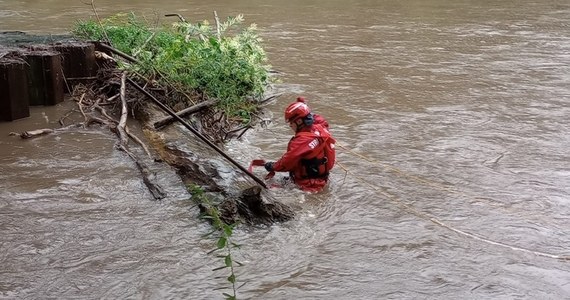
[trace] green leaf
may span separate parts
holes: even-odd
[[[217,248],[220,249],[224,248],[226,246],[227,242],[227,238],[222,236],[222,237],[219,238],[217,244]]]
[[[228,237],[232,235],[232,231],[233,232],[231,227],[226,225],[225,225],[223,229],[226,236]]]
[[[210,44],[217,50],[221,49],[220,48],[220,45],[218,41],[215,37],[210,37],[209,40]]]
[[[223,293],[223,294],[226,298],[224,299],[229,300],[235,300],[237,299],[235,295],[231,295],[227,293]]]
[[[230,274],[232,275],[228,276],[227,280],[231,283],[233,283],[231,284],[235,283],[235,276],[234,274]]]

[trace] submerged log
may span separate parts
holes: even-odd
[[[7,121],[11,121],[31,116],[30,115],[29,108],[29,98],[28,91],[26,65],[24,61],[2,58],[0,61],[0,120]]]
[[[206,192],[221,192],[222,190],[213,179],[219,177],[217,170],[209,169],[204,169],[204,172],[200,167],[200,165],[193,161],[190,155],[170,144],[166,145],[161,142],[154,142],[157,151],[163,160],[164,161],[176,169],[178,174],[182,180],[187,186],[194,185],[201,186]],[[209,174],[203,173],[207,170]]]
[[[221,215],[221,219],[228,224],[233,224],[237,222],[243,222],[251,225],[260,224],[268,225],[277,222],[282,222],[290,220],[294,217],[294,212],[291,207],[269,198],[262,196],[263,189],[258,186],[254,186],[242,191],[240,196],[236,199],[229,198],[225,200],[220,204],[219,208]]]
[[[62,67],[61,54],[53,51],[34,51],[26,54],[26,61],[29,65],[28,72],[29,103],[31,106],[36,105],[54,105],[64,101],[64,89]]]

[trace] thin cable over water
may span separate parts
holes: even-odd
[[[397,196],[385,190],[357,175],[338,162],[336,163],[348,174],[350,174],[359,181],[367,185],[376,191],[380,193],[405,210],[420,218],[431,222],[461,235],[481,241],[485,243],[539,256],[555,259],[570,261],[570,255],[560,255],[536,251],[516,246],[509,245],[505,243],[494,241],[484,237],[462,230],[456,228],[443,222],[436,217],[421,211],[406,203]],[[424,179],[417,176],[408,174],[397,168],[386,165],[350,150],[343,146],[338,144],[338,141],[336,145],[347,152],[368,161],[382,166],[395,172],[403,177],[414,179],[415,181],[447,191],[462,194],[461,192],[455,191],[441,185],[441,184]]]

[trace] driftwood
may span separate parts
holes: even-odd
[[[211,99],[197,104],[182,110],[176,113],[179,117],[183,117],[200,111],[204,109],[212,106],[218,103],[218,99]],[[176,121],[172,116],[167,116],[160,120],[153,123],[154,129],[158,129]]]
[[[54,133],[67,131],[71,129],[88,127],[90,125],[96,123],[101,124],[100,120],[96,118],[92,118],[87,120],[86,122],[74,124],[59,128],[53,129],[48,128],[25,131],[20,133],[12,132],[8,135],[17,136],[23,139],[28,139],[44,135],[52,134]]]
[[[9,135],[14,136],[18,136],[24,139],[28,139],[44,135],[53,134],[55,133],[67,131],[71,129],[80,128],[86,128],[93,124],[106,125],[110,125],[105,121],[100,118],[92,116],[85,115],[85,120],[86,121],[66,126],[59,128],[45,128],[26,131],[20,133],[14,132],[10,132]],[[60,119],[60,125],[62,122]]]
[[[117,128],[119,133],[120,143],[124,148],[126,148],[128,143],[128,139],[125,128],[128,114],[127,108],[127,104],[125,94],[125,88],[126,72],[123,72],[121,78],[120,96],[121,102],[121,115]]]
[[[155,199],[158,200],[165,198],[166,194],[162,188],[157,184],[153,183],[154,176],[145,163],[138,159],[136,155],[131,152],[128,147],[128,135],[126,129],[127,115],[128,117],[127,103],[125,94],[126,84],[125,85],[126,77],[126,72],[122,72],[121,81],[120,95],[121,103],[121,117],[117,126],[117,130],[120,142],[117,144],[118,148],[126,153],[136,164],[143,177],[143,181]]]

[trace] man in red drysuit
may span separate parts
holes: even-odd
[[[328,130],[329,124],[322,116],[311,113],[310,108],[307,106],[303,97],[298,97],[296,102],[291,103],[285,110],[285,119],[295,134],[288,143],[287,152],[276,162],[266,162],[265,167],[266,171],[289,172],[290,176],[293,181],[300,189],[310,192],[317,192],[322,190],[328,182],[329,173],[335,163],[335,154],[334,143],[336,142]]]

